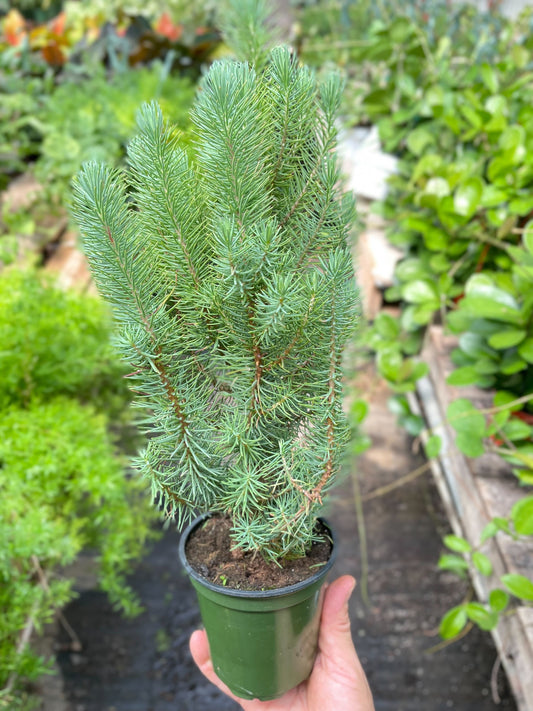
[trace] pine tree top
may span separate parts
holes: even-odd
[[[144,106],[138,116],[138,132],[128,147],[129,168],[124,174],[94,163],[85,165],[74,183],[73,210],[99,291],[113,306],[121,352],[132,367],[131,379],[138,406],[145,409],[148,443],[136,463],[151,482],[154,496],[164,500],[168,514],[181,522],[202,510],[222,512],[232,516],[235,543],[271,557],[303,553],[312,539],[315,518],[334,479],[347,433],[342,407],[341,356],[355,321],[356,299],[347,234],[353,215],[353,200],[339,191],[340,175],[335,149],[335,119],[341,95],[341,81],[336,74],[321,82],[284,47],[272,49],[261,71],[247,63],[228,60],[215,62],[200,84],[192,115],[196,137],[193,155],[189,156],[174,128],[166,124],[156,103]]]

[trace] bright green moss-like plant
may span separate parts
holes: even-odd
[[[268,558],[303,554],[313,539],[316,516],[337,472],[347,429],[341,405],[341,354],[354,325],[356,303],[351,256],[345,240],[354,211],[351,198],[338,194],[339,168],[335,153],[335,119],[342,88],[337,74],[321,83],[283,47],[271,51],[263,69],[232,61],[216,62],[203,80],[192,113],[196,136],[196,153],[192,163],[155,105],[146,106],[139,115],[139,134],[129,143],[129,172],[126,176],[94,163],[86,165],[74,183],[74,211],[99,290],[113,306],[122,352],[131,365],[138,405],[147,409],[149,441],[136,463],[172,515],[182,522],[202,510],[230,515],[234,542],[247,550],[259,550]]]
[[[110,423],[117,427],[117,414],[125,408],[130,395],[122,382],[123,368],[110,344],[110,318],[104,304],[96,298],[55,289],[38,271],[8,268],[0,276],[0,455],[0,709],[28,709],[34,702],[25,685],[45,671],[49,663],[36,655],[30,632],[38,632],[73,595],[72,584],[62,568],[73,561],[84,547],[92,549],[99,557],[101,586],[115,605],[130,615],[139,611],[139,602],[125,582],[125,575],[153,535],[150,526],[157,516],[144,495],[145,483],[137,476],[128,476],[110,433]]]
[[[46,660],[39,658],[28,644],[21,644],[25,628],[40,630],[43,624],[51,620],[55,612],[73,598],[72,581],[58,573],[59,568],[72,562],[84,547],[89,547],[99,553],[100,583],[114,604],[130,615],[137,614],[141,608],[135,594],[125,583],[125,575],[133,560],[139,557],[146,541],[150,536],[151,508],[144,494],[145,485],[139,478],[126,479],[122,462],[117,458],[106,428],[106,417],[71,399],[60,397],[45,403],[34,402],[27,408],[11,407],[3,410],[0,425],[0,602],[0,708],[5,700],[10,709],[19,695],[18,683],[36,678],[46,669]]]
[[[44,399],[62,394],[74,396],[83,401],[92,401],[110,412],[123,407],[129,396],[122,377],[125,372],[111,344],[111,322],[107,308],[97,297],[60,290],[35,270],[7,269],[2,272],[0,280],[0,360],[0,409],[14,404],[24,406],[36,398]]]

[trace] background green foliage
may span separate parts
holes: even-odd
[[[124,580],[127,571],[153,534],[149,526],[156,516],[141,480],[125,473],[124,461],[118,456],[107,414],[112,415],[115,432],[129,398],[123,382],[123,371],[110,344],[110,318],[102,303],[92,296],[63,292],[47,283],[35,270],[4,269],[0,278],[0,359],[3,376],[0,386],[0,605],[0,707],[14,708],[25,703],[24,683],[40,675],[48,662],[35,656],[28,644],[18,649],[22,631],[31,622],[37,631],[73,596],[72,582],[59,571],[73,560],[83,548],[89,548],[98,554],[101,585],[117,608],[132,616],[140,611],[139,602]],[[15,682],[9,694],[4,688],[11,678]]]
[[[319,62],[324,56],[344,66],[348,79],[344,110],[347,123],[376,123],[384,147],[400,157],[398,174],[391,177],[387,199],[377,207],[388,220],[388,239],[405,252],[395,270],[395,284],[385,292],[385,299],[402,307],[399,320],[382,311],[365,335],[367,346],[375,353],[377,368],[396,394],[390,402],[401,423],[416,437],[426,428],[423,419],[411,412],[405,393],[415,389],[417,380],[428,372],[428,365],[417,360],[427,325],[439,322],[459,339],[451,358],[456,367],[447,380],[453,386],[475,385],[495,389],[493,406],[481,412],[465,397],[449,406],[447,417],[456,435],[456,446],[468,457],[479,457],[488,449],[507,460],[522,485],[533,484],[533,336],[533,245],[531,233],[533,174],[533,47],[530,10],[513,22],[497,14],[439,1],[402,4],[384,1],[375,3],[334,3],[307,7],[302,14],[302,50],[309,59]],[[492,520],[477,548],[457,536],[444,539],[452,553],[442,556],[439,567],[461,573],[471,569],[490,576],[493,567],[480,547],[499,530],[517,539],[531,534],[532,497],[524,497],[506,518]],[[512,575],[501,580],[507,592],[495,588],[489,601],[459,605],[445,616],[440,632],[447,638],[459,633],[470,620],[484,629],[492,629],[509,602],[508,592],[524,601],[531,601],[531,582]],[[426,442],[427,457],[438,456],[441,446],[439,432],[429,433]]]
[[[135,124],[135,113],[143,102],[155,99],[159,101],[166,117],[172,120],[178,131],[184,131],[189,125],[188,112],[194,96],[194,86],[190,80],[170,75],[164,65],[158,63],[149,68],[143,68],[118,74],[109,79],[102,70],[95,76],[82,82],[70,81],[59,86],[45,104],[38,120],[43,140],[35,169],[35,176],[44,184],[52,199],[64,205],[68,197],[70,181],[83,162],[91,160],[100,160],[112,165],[118,164],[125,155],[125,146]]]
[[[67,14],[74,19],[85,17],[93,18],[97,17],[101,23],[108,22],[116,22],[125,16],[141,16],[149,20],[159,18],[163,13],[167,13],[175,23],[181,23],[196,27],[206,24],[212,20],[218,3],[214,0],[202,0],[192,3],[188,0],[90,0],[86,2],[66,2],[65,7]]]
[[[13,176],[24,171],[28,161],[35,158],[39,153],[39,149],[42,138],[42,125],[39,118],[47,99],[54,87],[53,73],[47,70],[43,62],[36,58],[16,52],[16,48],[9,48],[0,53],[0,189],[4,189]]]
[[[125,372],[111,345],[111,320],[107,310],[100,300],[93,296],[63,291],[33,270],[10,269],[3,271],[0,280],[0,368],[2,372],[0,383],[0,409],[13,405],[24,407],[37,399],[42,400],[61,394],[75,397],[83,402],[89,402],[113,412],[128,401],[128,391],[123,379]]]
[[[99,557],[100,581],[114,605],[130,615],[139,612],[139,602],[125,583],[125,574],[152,535],[150,526],[157,516],[137,477],[127,471],[119,451],[135,449],[137,433],[131,414],[126,414],[130,397],[124,381],[125,371],[112,348],[110,316],[99,298],[61,291],[35,269],[4,269],[0,270],[0,525],[0,609],[0,708],[27,708],[33,703],[24,685],[44,670],[47,661],[37,659],[29,644],[19,647],[24,629],[31,625],[38,631],[73,594],[71,581],[64,579],[59,571],[87,547]],[[211,19],[210,4],[170,2],[168,8],[156,3],[96,2],[70,3],[72,15],[47,26],[24,25],[19,39],[4,35],[0,41],[0,190],[21,172],[33,171],[45,189],[29,209],[12,213],[6,201],[2,204],[0,267],[17,261],[20,239],[45,230],[41,219],[67,207],[71,177],[85,160],[100,159],[114,166],[122,162],[137,110],[142,102],[157,99],[179,133],[188,128],[188,112],[194,93],[194,83],[180,74],[197,75],[201,63],[213,46],[213,37],[204,46],[194,24]],[[7,3],[0,2],[0,14],[17,6],[32,22],[47,22],[65,7],[54,1]],[[94,32],[95,22],[119,19],[122,31],[109,25]],[[171,10],[171,17],[160,32],[154,28],[164,10]],[[184,32],[180,39],[169,39],[164,33]],[[127,13],[145,15],[134,20]],[[41,50],[48,43],[48,54]]]

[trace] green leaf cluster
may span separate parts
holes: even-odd
[[[345,239],[353,214],[352,200],[337,193],[340,173],[335,153],[336,117],[342,86],[335,73],[321,82],[284,47],[273,49],[263,70],[231,60],[215,62],[203,80],[192,111],[196,147],[192,161],[155,104],[143,107],[138,119],[138,133],[128,145],[129,173],[122,175],[94,163],[86,165],[75,180],[73,209],[99,290],[113,306],[122,353],[131,365],[138,406],[147,409],[149,441],[136,463],[165,504],[168,514],[183,522],[202,509],[231,515],[235,544],[271,557],[303,554],[313,539],[316,516],[335,475],[348,430],[342,408],[341,358],[344,346],[353,329],[356,303],[351,256]]]
[[[116,74],[110,79],[104,75],[103,70],[83,81],[69,81],[57,87],[39,114],[38,123],[43,139],[35,169],[36,177],[45,185],[50,199],[64,205],[69,194],[69,186],[73,176],[84,162],[91,160],[103,161],[113,166],[119,164],[124,157],[126,144],[135,126],[135,114],[141,103],[155,99],[159,101],[165,115],[175,123],[177,130],[185,131],[189,126],[188,113],[194,94],[194,87],[190,80],[169,74],[163,65],[155,63],[149,68],[142,68]]]
[[[99,555],[100,581],[114,605],[130,615],[139,611],[139,601],[125,582],[126,573],[152,534],[149,526],[156,516],[145,495],[145,484],[137,477],[125,474],[124,462],[116,455],[116,445],[109,431],[121,424],[122,413],[129,398],[123,380],[123,368],[110,344],[111,320],[101,301],[87,295],[67,293],[53,287],[38,271],[8,268],[0,274],[0,358],[2,377],[0,384],[0,620],[0,708],[28,708],[26,684],[47,669],[47,661],[37,656],[30,644],[20,645],[23,630],[29,626],[38,631],[73,596],[72,582],[61,571],[87,546]],[[10,693],[2,693],[9,681]]]
[[[463,537],[452,534],[445,536],[443,542],[452,553],[441,554],[438,565],[439,569],[450,571],[462,578],[466,578],[468,573],[475,571],[485,577],[492,577],[493,568],[490,558],[479,549],[485,542],[500,532],[518,541],[520,537],[533,535],[533,497],[529,496],[518,501],[513,507],[509,518],[496,517],[488,523],[481,535],[479,546],[475,548]],[[516,597],[516,602],[527,603],[533,600],[533,582],[523,575],[515,573],[509,573],[501,576],[499,581],[505,589],[497,587],[491,589],[486,602],[465,602],[447,611],[440,623],[440,634],[445,639],[452,639],[462,632],[469,620],[484,630],[490,631],[496,627],[502,613],[506,611],[511,601],[511,596]]]
[[[0,190],[4,190],[12,176],[24,171],[27,161],[38,154],[42,137],[39,117],[54,86],[53,77],[45,72],[42,62],[28,58],[23,68],[11,65],[10,50],[0,52],[0,94],[2,98],[0,105]]]
[[[12,405],[24,407],[36,399],[44,400],[60,394],[74,397],[85,402],[91,402],[116,415],[128,399],[128,391],[123,379],[124,370],[111,344],[112,326],[110,315],[100,300],[92,296],[63,291],[55,287],[36,271],[11,268],[3,271],[0,277],[0,367],[2,374],[0,382],[0,410]]]
[[[136,614],[140,609],[138,600],[125,581],[125,574],[132,560],[139,556],[149,532],[146,523],[150,516],[142,485],[138,479],[127,480],[106,429],[105,417],[69,398],[57,397],[45,403],[34,401],[25,409],[14,406],[2,410],[0,428],[0,605],[3,610],[0,622],[0,689],[13,673],[22,681],[33,679],[45,670],[46,661],[35,656],[29,645],[18,651],[18,639],[30,618],[37,632],[53,617],[55,610],[66,604],[73,597],[72,582],[59,574],[59,568],[69,564],[85,546],[99,551],[100,583],[114,604],[130,615]]]

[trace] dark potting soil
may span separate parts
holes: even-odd
[[[244,552],[241,548],[236,548],[230,536],[232,524],[229,518],[218,516],[213,516],[191,533],[186,546],[186,553],[189,563],[199,574],[210,582],[235,589],[248,590],[257,590],[274,589],[294,584],[307,579],[329,560],[332,549],[331,541],[327,536],[327,529],[319,523],[318,533],[323,539],[319,542],[315,542],[305,557],[276,562],[268,562],[259,554]]]

